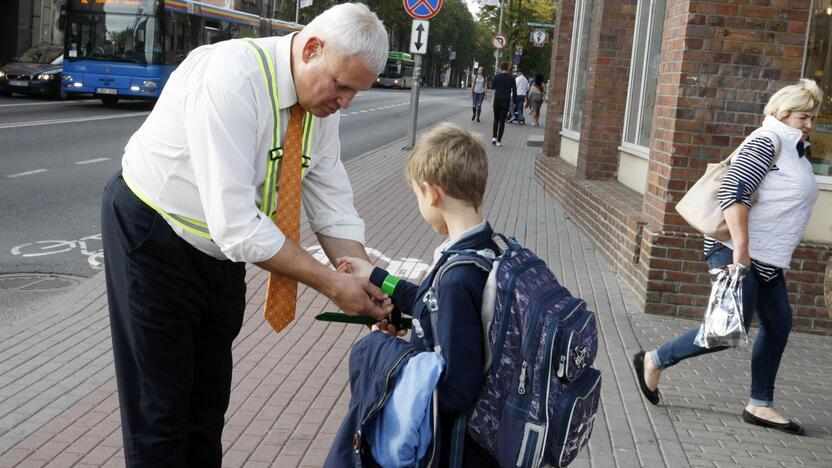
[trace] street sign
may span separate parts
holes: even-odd
[[[454,61],[456,58],[456,53],[455,51],[451,51],[450,53],[449,60]]]
[[[442,6],[444,0],[403,0],[404,7],[408,14],[415,19],[429,19],[434,17],[438,13]]]
[[[523,48],[521,47],[517,47],[516,52],[515,50],[516,55],[523,55]]]
[[[500,34],[498,34],[493,37],[491,42],[494,48],[500,50],[506,47],[508,43],[507,39],[504,35]]]
[[[531,33],[530,40],[535,47],[543,47],[548,41],[548,33],[541,29],[536,29]]]
[[[557,26],[555,24],[545,23],[531,22],[527,22],[527,26],[546,28],[551,28],[553,29]]]
[[[479,62],[475,61],[473,64],[473,69],[475,69],[475,70],[479,68]]]
[[[410,53],[415,54],[425,54],[427,51],[427,42],[429,26],[429,21],[419,20],[414,19],[412,22],[410,45]]]

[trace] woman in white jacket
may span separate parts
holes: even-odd
[[[800,424],[785,417],[773,407],[774,385],[780,362],[790,332],[792,317],[783,270],[789,268],[791,257],[802,238],[818,194],[818,185],[807,157],[809,132],[822,99],[822,92],[814,81],[803,79],[797,84],[784,87],[772,96],[764,110],[765,118],[762,127],[743,143],[720,187],[719,199],[732,239],[726,243],[705,237],[705,256],[710,268],[724,268],[739,264],[751,268],[742,283],[744,323],[747,330],[755,311],[760,321],[760,330],[752,351],[750,399],[742,414],[745,422],[802,436],[804,431]],[[693,343],[699,327],[695,327],[653,351],[636,353],[633,362],[642,392],[651,403],[657,404],[660,398],[658,386],[663,370],[687,358],[722,350],[726,347],[704,348]]]

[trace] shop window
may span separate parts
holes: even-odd
[[[582,113],[586,88],[585,86],[588,61],[587,59],[589,42],[589,35],[592,19],[593,0],[576,0],[570,56],[570,62],[567,81],[566,100],[564,115],[564,130],[579,133],[581,129]]]
[[[816,80],[824,93],[824,101],[821,105],[810,137],[812,143],[811,152],[809,159],[815,172],[821,181],[832,184],[832,48],[830,44],[832,40],[832,0],[815,0],[813,4],[805,60],[804,77]]]
[[[637,10],[629,80],[628,95],[623,135],[623,146],[635,149],[637,153],[646,155],[648,151],[657,83],[666,0],[639,0]]]

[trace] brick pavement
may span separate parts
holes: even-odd
[[[487,145],[491,171],[484,212],[497,230],[514,234],[541,255],[560,279],[598,313],[601,341],[596,365],[603,373],[602,403],[590,445],[573,464],[578,467],[791,466],[832,466],[831,338],[793,334],[783,361],[776,398],[779,406],[805,424],[810,435],[796,437],[750,426],[739,420],[750,380],[747,349],[688,361],[667,372],[662,385],[666,404],[653,408],[640,397],[628,358],[640,347],[651,348],[696,322],[641,314],[628,290],[601,258],[589,238],[575,226],[559,205],[545,195],[532,174],[536,150],[524,146],[528,135],[543,133],[541,128],[508,125],[502,148]],[[37,313],[0,332],[0,467],[122,466],[120,427],[102,275],[98,275],[67,296],[60,307]],[[244,326],[234,345],[233,390],[224,433],[224,466],[320,467],[349,401],[347,358],[351,345],[367,331],[352,325],[314,323],[313,315],[334,307],[315,290],[300,287],[297,319],[281,335],[274,335],[261,317],[266,275],[254,266],[247,271],[247,305]],[[404,276],[418,277],[440,239],[421,220],[410,189],[403,182],[402,171],[405,154],[399,141],[346,162],[355,193],[356,206],[367,222],[367,244],[379,264],[391,266]],[[467,109],[452,120],[483,135],[484,142],[490,134],[490,110],[483,124],[469,122]],[[313,235],[304,227],[301,244],[325,261]]]

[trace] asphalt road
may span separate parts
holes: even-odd
[[[0,98],[0,327],[35,309],[41,308],[87,278],[100,271],[103,263],[100,236],[99,209],[101,191],[109,178],[119,168],[123,146],[152,110],[152,103],[123,101],[114,107],[105,107],[97,100],[52,101],[16,95],[10,98]],[[341,124],[342,158],[347,160],[406,136],[410,113],[410,91],[371,89],[356,96],[348,110],[343,110]],[[432,125],[470,106],[469,95],[463,90],[422,88],[419,109],[419,129]]]

